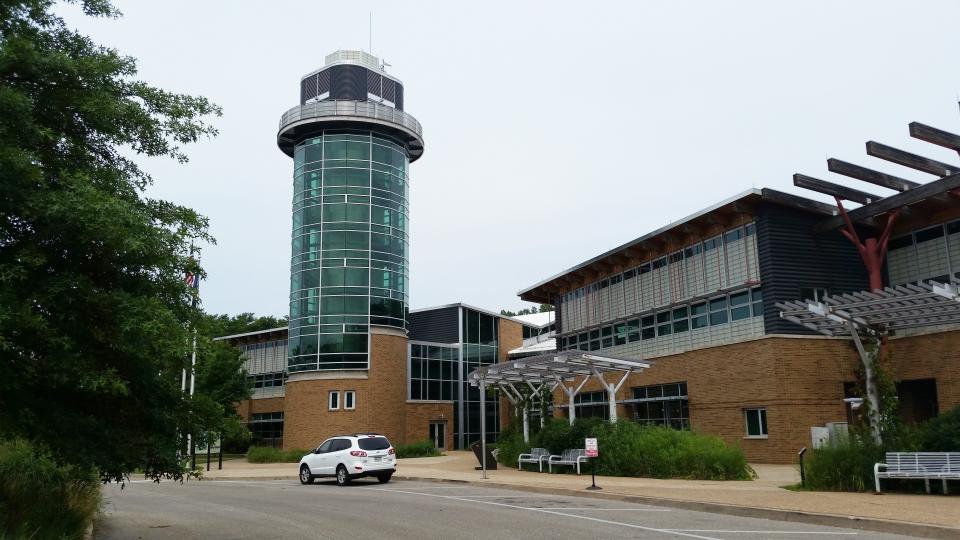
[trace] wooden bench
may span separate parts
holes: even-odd
[[[530,453],[520,454],[518,458],[518,469],[522,471],[522,463],[536,463],[539,467],[539,472],[542,472],[542,465],[544,461],[548,459],[550,455],[548,450],[544,448],[533,448]]]
[[[548,459],[548,468],[551,473],[552,471],[552,465],[562,465],[575,466],[579,476],[580,472],[580,462],[586,462],[587,458],[585,454],[585,449],[568,449],[563,451],[561,455],[551,455]]]
[[[885,456],[885,463],[876,463],[874,468],[876,493],[880,493],[880,478],[895,478],[924,479],[926,492],[930,493],[930,480],[941,480],[944,494],[948,493],[947,480],[960,480],[960,452],[887,452]]]

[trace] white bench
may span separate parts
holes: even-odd
[[[544,461],[548,459],[550,455],[548,450],[544,448],[533,448],[530,453],[520,454],[518,458],[518,469],[522,471],[522,463],[534,463],[538,464],[540,473],[542,470],[542,465]]]
[[[876,493],[880,493],[880,478],[898,478],[921,479],[925,481],[926,492],[930,493],[930,480],[941,480],[944,494],[948,493],[947,480],[960,480],[960,452],[887,452],[885,456],[885,463],[877,463],[874,467]]]
[[[551,455],[548,459],[548,468],[551,473],[552,471],[552,465],[562,465],[575,466],[579,476],[580,472],[580,462],[586,462],[587,458],[585,454],[585,449],[568,449],[563,451],[561,455]]]

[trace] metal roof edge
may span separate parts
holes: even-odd
[[[285,326],[283,327],[279,327],[268,329],[244,333],[217,337],[212,339],[215,341],[225,340],[242,337],[250,336],[265,333],[281,331],[289,331],[289,326]]]

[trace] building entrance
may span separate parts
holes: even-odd
[[[446,439],[445,434],[446,422],[431,422],[429,425],[429,438],[434,443],[434,447],[441,450],[446,449],[445,443]]]

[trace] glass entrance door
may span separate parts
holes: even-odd
[[[435,447],[442,450],[445,449],[445,430],[446,424],[443,422],[433,422],[429,424],[429,436]]]

